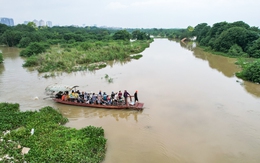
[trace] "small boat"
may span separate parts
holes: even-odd
[[[68,105],[78,106],[89,107],[97,108],[114,109],[135,109],[139,110],[143,109],[144,103],[137,102],[135,103],[131,102],[126,104],[108,105],[93,104],[76,102],[72,101],[66,101],[55,97],[55,94],[59,92],[71,91],[80,86],[73,86],[61,84],[53,84],[48,86],[45,88],[45,92],[48,96],[49,95],[51,96],[46,98],[52,98],[55,102]]]
[[[107,105],[93,104],[81,103],[70,101],[64,101],[61,99],[53,98],[54,101],[58,103],[69,105],[77,106],[88,107],[98,108],[113,109],[134,109],[139,110],[143,109],[144,103],[140,103],[138,102],[132,105],[130,104],[124,105],[126,104],[122,105]]]

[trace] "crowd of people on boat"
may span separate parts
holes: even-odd
[[[78,90],[72,90],[70,93],[69,91],[61,92],[61,91],[56,94],[55,97],[64,101],[67,101],[79,103],[95,104],[106,105],[128,105],[128,104],[132,105],[138,102],[137,91],[135,91],[134,96],[131,96],[129,92],[126,90],[123,91],[125,92],[117,91],[119,92],[114,92],[112,91],[110,95],[105,92],[102,93],[101,89],[98,93],[80,91]],[[128,102],[128,98],[130,98],[130,103]],[[134,101],[132,101],[132,97],[134,97]]]

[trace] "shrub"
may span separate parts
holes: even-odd
[[[46,51],[47,48],[49,48],[49,44],[45,43],[32,42],[34,43],[30,43],[28,47],[25,49],[21,51],[20,55],[25,57],[29,57],[33,55],[34,54],[36,55]]]
[[[241,72],[237,73],[236,72],[236,76],[248,81],[250,81],[256,83],[260,83],[260,61],[258,61],[260,60],[256,61],[246,66]]]
[[[38,66],[39,65],[38,58],[36,55],[34,55],[30,56],[30,57],[26,59],[25,64],[24,62],[23,67],[29,67]]]
[[[235,44],[232,46],[231,46],[228,52],[228,54],[232,56],[237,56],[235,57],[240,56],[247,57],[248,56],[242,49],[239,45]]]

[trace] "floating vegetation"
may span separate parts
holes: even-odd
[[[56,76],[54,72],[52,72],[50,73],[45,74],[44,73],[43,78],[55,77]]]
[[[104,130],[100,127],[88,126],[79,130],[63,126],[68,120],[67,118],[63,117],[61,113],[51,107],[45,107],[37,111],[32,111],[20,112],[19,108],[19,104],[0,103],[0,162],[74,162],[91,162],[96,163],[100,162],[104,159],[106,150],[106,140],[104,137]]]
[[[110,78],[108,74],[105,74],[105,78],[108,83],[113,83],[113,78]]]
[[[130,55],[130,58],[134,59],[138,59],[142,57],[144,55],[140,54],[136,54],[134,55]]]
[[[98,70],[103,68],[107,66],[108,65],[104,62],[96,62],[98,63],[93,63],[88,65],[87,68],[89,71]]]

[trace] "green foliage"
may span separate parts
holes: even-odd
[[[256,58],[260,58],[260,38],[258,38],[258,39],[252,42],[248,48],[247,53],[248,53],[250,57]]]
[[[12,47],[18,45],[20,40],[21,40],[22,36],[22,32],[11,29],[7,29],[1,36],[0,39],[0,43],[4,44],[10,47]]]
[[[23,67],[29,67],[38,66],[39,65],[39,61],[37,56],[35,55],[31,55],[33,56],[28,57],[23,65]]]
[[[104,159],[106,148],[106,140],[104,137],[104,130],[99,127],[88,126],[79,130],[62,126],[64,124],[69,120],[63,117],[58,111],[50,107],[45,107],[37,111],[31,112],[33,111],[19,112],[19,104],[0,103],[0,124],[1,131],[12,130],[10,134],[2,135],[2,139],[0,145],[0,158],[7,154],[14,159],[8,160],[2,160],[5,162],[9,161],[22,162],[69,162],[91,162],[96,163],[100,162]],[[21,156],[21,151],[24,146],[30,148],[29,153]],[[34,129],[34,134],[30,134],[32,129]]]
[[[254,50],[257,48],[251,48],[253,42],[259,38],[260,31],[256,27],[252,28],[247,24],[242,21],[236,21],[238,22],[229,23],[225,22],[215,23],[212,28],[205,23],[199,24],[194,28],[193,35],[197,36],[196,41],[198,41],[200,46],[205,46],[209,47],[215,51],[219,52],[223,52],[226,53],[231,56],[249,56],[245,53],[248,53],[251,58],[252,56],[256,57],[259,55],[253,55],[258,52]]]
[[[196,41],[197,40],[199,43],[200,41],[203,37],[204,35],[205,37],[205,33],[209,32],[207,31],[203,33],[202,31],[204,30],[202,29],[207,30],[205,29],[209,27],[207,23],[200,23],[202,24],[198,24],[198,25],[194,27],[193,34],[192,35],[197,37]]]
[[[258,68],[259,61],[257,61],[252,64],[252,62],[246,62],[240,57],[250,57],[255,59],[260,58],[260,29],[257,27],[251,27],[247,24],[242,21],[236,21],[238,22],[229,23],[225,22],[215,23],[212,28],[205,23],[199,24],[194,28],[193,34],[198,37],[196,39],[200,46],[204,46],[208,50],[215,54],[218,54],[231,57],[239,57],[239,58],[237,63],[242,67],[242,71],[236,74],[239,78],[253,82],[259,82],[259,76],[258,78],[259,70],[259,66]]]
[[[38,29],[36,24],[34,22],[30,22],[26,25],[29,27],[34,28],[32,29],[37,30]]]
[[[28,46],[32,41],[29,37],[23,37],[19,42],[19,48],[24,48]]]
[[[146,33],[139,30],[136,30],[132,32],[132,39],[143,40],[150,40],[150,35]]]
[[[0,63],[2,63],[4,61],[2,53],[0,53]]]
[[[131,37],[130,33],[125,30],[121,30],[117,31],[113,36],[113,39],[116,40],[122,40],[129,41]]]
[[[113,78],[110,78],[108,74],[105,74],[105,78],[108,83],[113,83]]]
[[[250,81],[256,83],[260,83],[260,60],[257,60],[252,63],[250,63],[245,66],[244,67],[242,71],[238,73],[236,73],[236,76],[245,80]]]
[[[30,57],[30,56],[39,54],[45,52],[48,47],[49,49],[49,45],[47,43],[43,43],[33,42],[34,43],[30,43],[28,47],[25,49],[21,51],[20,55],[26,57]]]
[[[24,49],[19,54],[24,57],[28,57],[23,65],[25,67],[30,67],[34,66],[39,72],[62,71],[70,72],[75,71],[90,69],[98,69],[107,66],[103,64],[93,67],[87,65],[103,61],[104,62],[112,60],[123,60],[130,57],[130,55],[142,52],[151,43],[150,34],[155,31],[162,35],[169,35],[171,30],[155,29],[144,31],[138,30],[136,37],[138,41],[130,43],[131,34],[127,31],[135,31],[131,29],[125,30],[105,29],[94,27],[79,28],[70,26],[71,27],[35,28],[35,24],[31,22],[26,25],[18,25],[11,28],[4,26],[0,26],[0,43],[10,46],[17,46]],[[51,49],[48,47],[52,45]]]
[[[10,27],[4,24],[1,24],[0,22],[0,36],[7,30],[11,28]],[[0,37],[0,38],[1,38],[2,37]],[[1,41],[1,40],[0,39],[0,41]]]
[[[230,56],[234,56],[238,57],[239,56],[243,57],[247,57],[247,53],[243,52],[243,50],[239,45],[235,44],[232,46],[231,46],[228,52],[228,53]]]
[[[144,55],[140,54],[135,55],[131,56],[132,59],[138,59],[142,57]]]
[[[29,119],[27,118],[33,114],[35,113],[33,112],[29,111],[21,113],[20,112],[19,108],[19,104],[18,104],[0,103],[0,131],[13,130],[25,125],[27,120]]]
[[[131,43],[128,41],[101,41],[94,43],[90,42],[76,43],[72,45],[67,44],[63,46],[60,46],[64,48],[52,47],[49,52],[42,55],[37,55],[31,58],[31,57],[26,60],[24,66],[28,67],[32,65],[39,66],[35,68],[40,72],[61,71],[70,72],[74,71],[85,70],[88,66],[88,70],[92,70],[99,69],[106,67],[106,64],[102,64],[90,65],[89,64],[108,61],[117,59],[118,60],[122,60],[130,57],[130,55],[142,52],[145,48],[149,47],[149,45],[152,40],[145,40],[141,41],[135,41]],[[69,49],[68,46],[72,46]]]
[[[216,51],[227,52],[228,52],[229,48],[235,44],[239,45],[242,49],[245,49],[246,45],[247,47],[247,42],[252,40],[246,40],[247,36],[247,30],[245,28],[239,27],[233,27],[221,33],[221,35],[216,39],[214,48]]]

